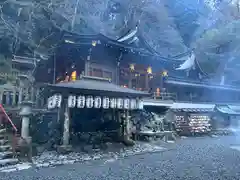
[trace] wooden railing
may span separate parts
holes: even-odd
[[[168,93],[164,92],[160,93],[154,92],[153,95],[153,99],[164,100],[169,100],[176,101],[177,99],[177,94],[173,93]]]
[[[35,108],[43,108],[46,102],[46,99],[41,95],[40,88],[32,88],[28,89],[18,88],[17,87],[13,89],[4,89],[0,90],[0,104],[1,104],[6,108],[15,108],[20,106],[22,102],[22,101],[27,100],[33,102]]]

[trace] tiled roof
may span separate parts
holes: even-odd
[[[240,115],[240,112],[238,112],[231,108],[227,105],[216,105],[216,107],[215,107],[217,111],[218,111],[224,114],[233,115]]]
[[[195,113],[200,112],[211,112],[214,110],[211,108],[184,108],[180,109],[173,109],[173,111],[178,112],[197,112]]]
[[[132,89],[126,88],[121,87],[112,83],[106,81],[96,80],[89,80],[81,79],[83,80],[79,80],[70,82],[64,82],[56,84],[50,85],[48,85],[48,87],[59,88],[63,88],[74,89],[94,91],[100,91],[118,93],[125,93],[129,95],[148,96],[149,94],[145,92],[137,91]]]

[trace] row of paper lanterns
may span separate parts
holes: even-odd
[[[76,108],[74,107],[81,108],[97,108],[110,109],[108,108],[117,109],[141,109],[143,108],[143,104],[141,100],[137,99],[121,98],[114,98],[95,96],[82,96],[84,95],[77,96],[73,95],[69,95],[67,102],[68,107],[71,108]],[[48,109],[60,108],[61,106],[62,100],[62,96],[58,94],[56,94],[49,98],[48,99]]]

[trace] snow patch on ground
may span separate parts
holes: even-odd
[[[27,169],[31,167],[35,167],[39,168],[44,167],[53,167],[66,164],[72,164],[78,162],[88,161],[93,160],[100,160],[100,159],[104,160],[104,163],[108,163],[116,161],[117,159],[138,154],[150,152],[157,152],[166,150],[166,148],[148,143],[139,143],[132,147],[128,147],[120,149],[118,152],[106,152],[106,153],[99,151],[101,152],[94,153],[92,154],[82,153],[73,152],[66,155],[61,155],[56,152],[45,152],[43,153],[39,156],[33,158],[33,164],[26,163],[18,164],[13,166],[9,166],[2,168],[0,168],[0,172],[10,172],[22,170]]]
[[[116,161],[117,159],[118,158],[114,159],[116,158],[113,158],[105,160],[104,164],[105,163],[111,163]]]
[[[10,172],[24,170],[28,169],[32,167],[32,164],[28,163],[22,163],[14,165],[13,165],[0,168],[0,172]]]

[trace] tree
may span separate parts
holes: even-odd
[[[150,45],[153,48],[161,55],[167,57],[176,55],[186,51],[187,49],[184,43],[182,38],[177,30],[177,28],[174,23],[174,20],[169,13],[165,3],[160,1],[148,1],[141,10],[141,14],[140,29],[144,37]]]
[[[232,72],[230,76],[229,72],[228,75],[231,79],[237,78],[235,74],[233,77],[233,73],[237,70],[233,68],[238,64],[238,60],[240,53],[240,35],[239,37],[240,29],[240,18],[239,1],[222,1],[219,5],[215,7],[209,15],[203,20],[207,23],[202,23],[198,30],[195,41],[192,42],[192,48],[195,48],[196,57],[197,61],[204,72],[210,75],[219,77],[223,76],[226,72],[230,68]]]
[[[1,18],[6,29],[11,32],[17,40],[16,41],[27,43],[35,52],[38,51],[44,52],[48,49],[52,50],[56,46],[58,37],[57,31],[61,31],[63,30],[77,33],[78,34],[92,34],[100,33],[112,39],[118,39],[137,26],[138,24],[139,30],[145,39],[154,50],[159,54],[166,56],[172,56],[184,52],[186,48],[181,36],[176,29],[173,19],[165,6],[165,2],[156,0],[154,1],[145,0],[141,1],[135,0],[130,1],[128,0],[75,0],[25,0],[21,1],[13,0],[7,0],[2,5]]]
[[[47,18],[44,14],[41,5],[36,2],[27,0],[23,1],[16,1],[13,0],[9,1],[5,1],[3,4],[2,2],[0,14],[1,19],[0,19],[4,29],[4,31],[8,33],[11,38],[12,45],[11,46],[12,54],[15,54],[20,46],[21,43],[27,44],[29,48],[34,53],[51,53],[56,43],[58,42],[57,39],[59,39],[59,34],[57,30]],[[2,34],[5,35],[7,34]]]
[[[88,31],[102,34],[112,39],[117,39],[127,33],[131,29],[138,25],[139,30],[150,45],[154,49],[161,55],[170,56],[183,52],[186,48],[174,24],[173,19],[169,15],[168,11],[165,7],[164,2],[155,0],[153,1],[146,0],[142,1],[132,0],[133,1],[125,0],[101,0],[103,1],[95,0],[83,0],[80,4],[78,0],[73,0],[71,1],[61,1],[61,5],[59,5],[59,0],[52,3],[56,6],[48,6],[52,12],[61,12],[62,16],[66,21],[63,28],[66,28],[70,31],[86,33]],[[84,26],[79,25],[84,23]]]
[[[166,0],[165,3],[169,12],[173,19],[177,29],[184,42],[185,45],[189,47],[192,40],[193,40],[194,36],[193,36],[196,30],[199,26],[198,18],[206,17],[209,11],[208,7],[204,1],[194,0],[188,1],[190,0]]]

